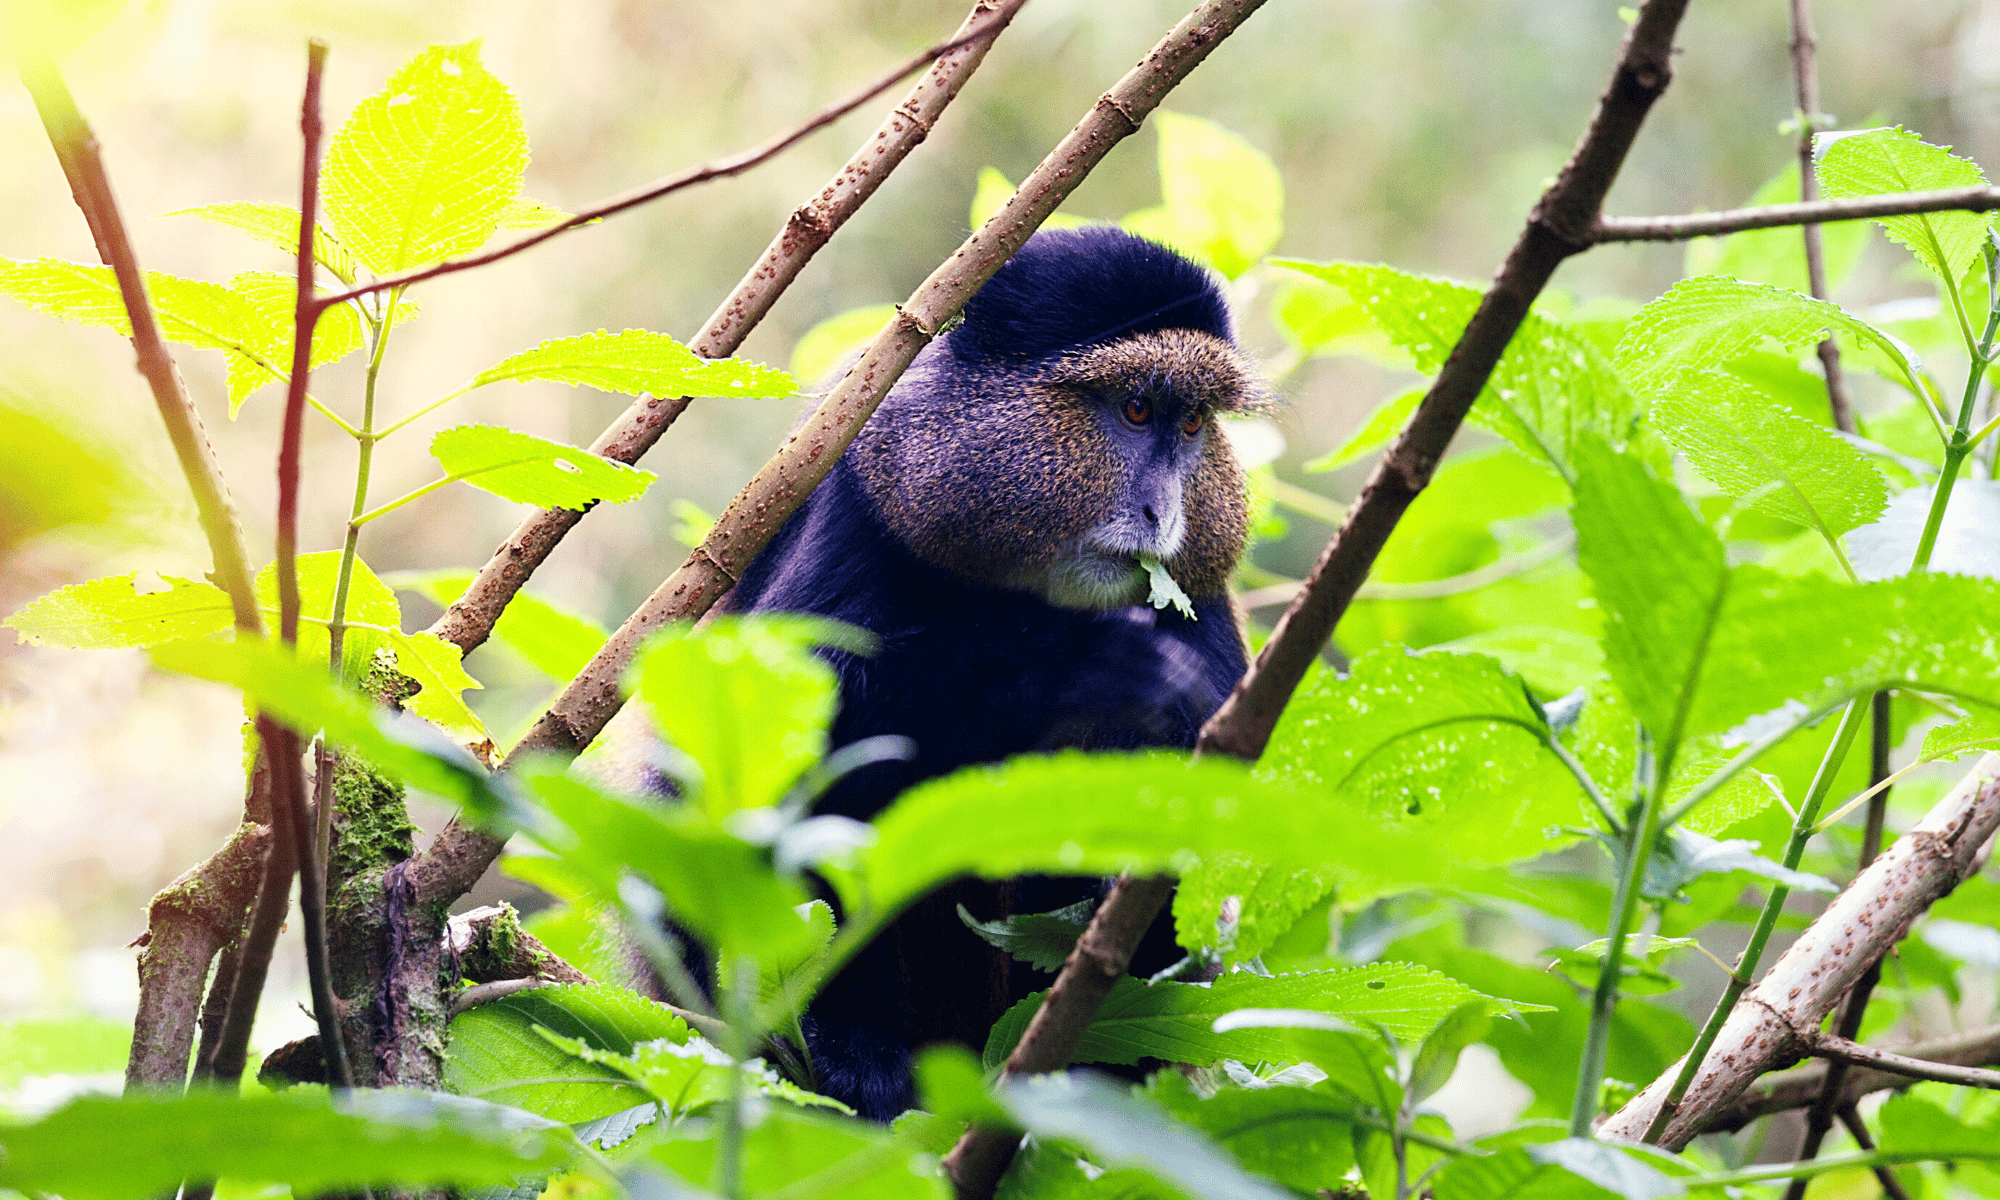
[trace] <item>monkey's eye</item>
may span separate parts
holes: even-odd
[[[1134,395],[1127,398],[1122,409],[1122,415],[1130,423],[1136,426],[1148,425],[1154,414],[1151,398],[1141,395]]]
[[[1206,419],[1206,414],[1197,408],[1188,412],[1184,417],[1181,423],[1181,430],[1187,437],[1192,437],[1199,433]]]

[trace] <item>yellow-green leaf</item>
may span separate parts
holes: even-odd
[[[1130,214],[1121,223],[1128,231],[1167,243],[1213,265],[1226,276],[1234,279],[1274,248],[1282,231],[1283,183],[1272,159],[1243,138],[1206,119],[1160,110],[1152,118],[1160,132],[1159,168],[1164,202],[1160,207]]]
[[[234,229],[290,255],[295,255],[300,221],[297,209],[287,205],[265,202],[233,201],[203,205],[161,214],[165,217],[192,216]],[[316,225],[314,233],[314,257],[318,263],[344,283],[352,284],[356,278],[353,256],[324,225]]]
[[[515,97],[480,63],[478,40],[459,45],[430,47],[394,74],[383,91],[363,101],[330,143],[324,177],[324,195],[329,224],[361,263],[382,274],[428,264],[482,246],[514,209],[528,157],[526,132]]]
[[[493,636],[551,678],[564,683],[579,673],[603,645],[608,632],[597,623],[522,590],[510,599],[493,629]],[[470,571],[402,572],[389,577],[393,586],[416,591],[443,607],[455,602],[474,578]]]
[[[388,639],[395,651],[398,670],[421,686],[419,693],[402,701],[406,709],[438,726],[457,741],[477,743],[487,740],[486,728],[461,697],[462,691],[482,687],[462,666],[462,653],[456,645],[430,633],[394,634]]]
[[[1828,200],[1906,191],[1935,190],[1986,184],[1986,178],[1976,163],[1950,154],[1948,148],[1930,145],[1910,131],[1895,126],[1838,137],[1826,149],[1817,169],[1821,188]],[[1993,220],[1993,214],[1951,211],[1880,218],[1879,222],[1890,238],[1906,247],[1950,288],[1979,254]]]
[[[79,649],[148,647],[171,641],[203,637],[231,627],[233,616],[228,594],[210,584],[161,575],[165,590],[139,590],[136,573],[73,584],[37,599],[0,623],[15,630],[20,643]]]
[[[431,451],[449,475],[512,501],[581,510],[600,500],[621,503],[637,498],[657,478],[653,474],[568,445],[495,426],[466,425],[442,430],[432,441]]]
[[[798,389],[789,375],[772,368],[738,359],[704,359],[666,334],[640,329],[628,329],[615,334],[604,331],[551,340],[513,356],[473,377],[474,387],[507,380],[547,380],[630,395],[775,397],[790,396]]]

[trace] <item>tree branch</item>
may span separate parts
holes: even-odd
[[[1806,1051],[1805,1038],[1870,966],[1900,938],[1910,923],[1974,869],[1981,846],[2000,828],[2000,755],[1988,754],[1923,820],[1857,877],[1734,1008],[1658,1140],[1660,1145],[1677,1150],[1708,1125],[1712,1115],[1730,1107],[1759,1074]],[[1638,1141],[1646,1133],[1679,1071],[1678,1062],[1599,1127],[1600,1137]]]
[[[1591,246],[1604,199],[1650,107],[1670,82],[1672,39],[1688,0],[1647,0],[1623,41],[1614,73],[1572,158],[1529,216],[1527,225],[1439,374],[1402,433],[1393,442],[1251,668],[1201,732],[1196,754],[1224,754],[1251,762],[1260,756],[1280,713],[1358,591],[1399,518],[1425,485],[1529,308],[1561,261]]]
[[[1207,0],[1185,18],[1097,103],[1026,179],[1008,202],[925,280],[832,392],[725,509],[701,545],[616,632],[511,753],[577,753],[599,732],[621,705],[616,683],[646,634],[672,621],[692,620],[706,612],[825,476],[902,372],[920,351],[1120,141],[1136,132],[1147,113],[1260,5],[1263,0]],[[453,821],[412,866],[425,903],[461,895],[500,851],[500,841]]]
[[[1952,189],[1891,193],[1873,196],[1753,207],[1685,215],[1599,218],[1587,232],[1591,242],[1675,241],[1761,229],[1954,210],[1980,212],[2000,209],[2000,187],[1972,186]]]
[[[1806,1051],[1831,1062],[1870,1067],[1876,1070],[1917,1080],[1928,1080],[2000,1091],[2000,1071],[1933,1061],[1862,1044],[1815,1028],[1799,1032],[1800,1041]]]
[[[1175,882],[1167,875],[1138,879],[1121,876],[1082,934],[1006,1064],[1001,1079],[1063,1070],[1069,1065],[1099,1006],[1128,968],[1132,954],[1151,923],[1172,897]],[[966,1131],[943,1161],[960,1200],[989,1200],[1012,1159],[1021,1136],[1017,1130],[974,1127]]]
[[[137,941],[140,993],[126,1075],[127,1091],[178,1089],[186,1082],[204,981],[216,953],[242,932],[246,914],[255,895],[271,839],[269,827],[245,821],[214,855],[185,873],[154,896],[149,904],[147,929]]]
[[[984,28],[922,51],[871,84],[817,113],[802,125],[737,154],[679,172],[601,201],[550,227],[489,251],[376,280],[317,300],[322,310],[379,291],[403,287],[500,261],[568,232],[695,185],[748,172],[871,100],[926,64],[988,36],[988,30]],[[1004,0],[1008,18],[1026,0]]]
[[[125,224],[117,207],[97,141],[52,61],[23,55],[20,74],[36,106],[75,199],[86,220],[101,260],[113,270],[131,326],[138,368],[149,385],[194,498],[213,559],[215,582],[229,595],[236,628],[253,634],[261,628],[244,542],[214,450],[168,350]]]
[[[708,359],[729,357],[831,236],[878,188],[927,135],[1025,0],[979,0],[950,42],[937,52],[934,65],[819,193],[795,210],[753,267],[702,326],[689,345]],[[464,592],[428,630],[468,652],[484,642],[508,602],[585,513],[555,507],[530,514],[490,558]],[[691,397],[641,397],[591,444],[590,451],[629,465],[650,449],[690,403]]]

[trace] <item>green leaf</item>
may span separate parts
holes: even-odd
[[[1459,1157],[1439,1170],[1433,1181],[1432,1191],[1437,1200],[1608,1200],[1617,1194],[1600,1187],[1553,1162],[1537,1162],[1524,1147],[1514,1147],[1486,1157]]]
[[[1506,670],[1521,677],[1542,698],[1552,698],[1566,695],[1597,680],[1603,671],[1603,653],[1596,639],[1573,630],[1525,623],[1468,635],[1428,648],[1433,651],[1480,655],[1494,659]]]
[[[976,921],[962,904],[957,907],[960,919],[976,934],[993,946],[1040,971],[1051,972],[1059,970],[1089,922],[1096,908],[1095,901],[1087,900],[1052,912],[1014,915],[988,922]]]
[[[1377,1025],[1404,1043],[1417,1044],[1460,1005],[1475,1001],[1498,1008],[1495,1002],[1433,970],[1409,964],[1380,963],[1274,976],[1232,971],[1209,984],[1158,983],[1149,985],[1128,977],[1113,987],[1071,1060],[1078,1063],[1132,1064],[1148,1057],[1207,1066],[1227,1057],[1241,1061],[1282,1060],[1286,1054],[1285,1036],[1265,1027],[1247,1027],[1218,1034],[1214,1028],[1217,1017],[1244,1009],[1295,1009],[1330,1016],[1357,1027]],[[988,1064],[1003,1061],[1013,1046],[998,1044],[1002,1026],[997,1024],[985,1055]],[[1039,993],[1015,1005],[1031,1015],[1042,999]]]
[[[343,676],[349,683],[358,683],[374,665],[375,655],[402,636],[400,606],[392,592],[357,555],[353,563],[343,619],[351,625],[343,641]],[[325,664],[329,658],[329,630],[342,552],[321,550],[296,556],[301,619],[298,631],[298,655],[301,661]],[[270,625],[276,626],[280,603],[276,563],[261,567],[254,582],[254,593]]]
[[[918,1052],[913,1067],[921,1105],[925,1110],[956,1121],[983,1123],[1003,1127],[1010,1121],[1005,1111],[992,1097],[987,1088],[979,1061],[962,1046],[948,1042],[928,1046]]]
[[[192,216],[237,230],[290,256],[296,256],[300,219],[297,207],[267,202],[233,201],[202,205],[160,214],[164,217]],[[357,277],[353,257],[334,235],[323,226],[315,225],[313,250],[315,261],[344,283],[352,285]]]
[[[1427,853],[1415,845],[1388,850],[1371,828],[1279,785],[1254,780],[1240,763],[1207,760],[1192,764],[1180,753],[1086,755],[1068,752],[1049,756],[1025,756],[994,767],[974,767],[908,790],[874,821],[879,839],[854,871],[827,874],[853,903],[866,894],[879,911],[894,911],[944,881],[967,873],[1000,879],[1031,872],[1114,874],[1124,871],[1187,870],[1202,855],[1230,850],[1298,864],[1297,855],[1315,859],[1339,845],[1342,862],[1366,873],[1385,861],[1413,863]]]
[[[1352,1100],[1315,1088],[1276,1086],[1252,1089],[1227,1088],[1201,1099],[1181,1073],[1163,1070],[1155,1074],[1142,1093],[1163,1104],[1174,1117],[1214,1138],[1245,1168],[1308,1195],[1338,1188],[1353,1159]]]
[[[266,384],[284,381],[291,367],[295,326],[296,284],[294,277],[273,272],[251,271],[233,277],[229,287],[243,299],[257,324],[245,327],[246,343],[227,355],[228,381],[232,417],[250,393]],[[362,320],[354,304],[341,304],[324,311],[314,328],[310,366],[315,369],[337,361],[360,348],[362,341]],[[399,311],[399,318],[414,314],[414,309]]]
[[[1920,396],[1926,391],[1918,380],[1920,367],[1900,343],[1836,305],[1785,289],[1716,276],[1683,280],[1640,311],[1628,325],[1614,360],[1619,374],[1633,386],[1655,397],[1678,389],[1681,374],[1724,366],[1758,349],[1768,339],[1789,350],[1803,348],[1836,333],[1854,337],[1883,352]]]
[[[1926,733],[1918,757],[1926,762],[1957,758],[1970,752],[2000,749],[2000,725],[1991,720],[1980,717],[1969,717],[1954,723],[1934,728]]]
[[[1821,876],[1791,869],[1755,853],[1758,842],[1740,839],[1718,841],[1690,830],[1670,829],[1656,845],[1653,858],[1648,862],[1641,894],[1648,899],[1670,899],[1702,874],[1742,872],[1776,881],[1791,889],[1831,894],[1840,888]]]
[[[1897,192],[1946,189],[1986,184],[1986,178],[1976,163],[1950,154],[1948,148],[1926,144],[1914,133],[1897,126],[1829,138],[1816,170],[1823,195],[1830,200]],[[1980,253],[1994,214],[1953,211],[1878,218],[1888,236],[1908,249],[1948,287],[1953,286]]]
[[[672,625],[650,638],[635,660],[636,691],[667,740],[698,763],[703,776],[696,794],[699,807],[713,820],[738,810],[776,805],[806,770],[826,753],[826,732],[836,710],[838,685],[833,669],[813,652],[816,645],[853,646],[856,630],[822,619],[787,614],[716,618],[698,627]]]
[[[1056,1074],[1005,1081],[997,1096],[1019,1125],[1035,1137],[1077,1145],[1104,1167],[1140,1170],[1192,1200],[1290,1200],[1290,1193],[1250,1175],[1206,1135],[1176,1122],[1158,1104],[1116,1084],[1085,1074]]]
[[[760,1106],[742,1137],[739,1182],[744,1196],[810,1196],[814,1200],[948,1200],[951,1188],[935,1166],[937,1155],[900,1123],[893,1131],[871,1123],[774,1105]],[[682,1180],[717,1194],[723,1190],[720,1143],[712,1127],[705,1138],[690,1133],[657,1143],[646,1152],[654,1162],[670,1169]],[[663,1194],[681,1194],[687,1183]]]
[[[462,668],[463,652],[456,645],[428,632],[393,634],[388,640],[395,652],[397,670],[420,686],[418,692],[402,701],[408,711],[431,722],[457,741],[478,743],[487,740],[487,731],[462,697],[463,690],[483,687]]]
[[[1256,958],[1336,888],[1337,874],[1325,868],[1293,870],[1241,854],[1215,854],[1206,856],[1179,879],[1173,902],[1174,923],[1181,943],[1188,951],[1219,957],[1225,969]]]
[[[581,1040],[599,1050],[628,1055],[638,1043],[661,1039],[683,1044],[691,1034],[685,1023],[664,1006],[617,986],[594,984],[536,988],[469,1009],[452,1018],[445,1081],[452,1092],[522,1108],[571,1125],[626,1110],[647,1098],[624,1074],[608,1066],[581,1061],[536,1032],[538,1028]]]
[[[430,47],[396,72],[382,91],[361,102],[330,142],[321,185],[329,224],[358,260],[380,275],[418,267],[482,246],[514,209],[528,157],[527,136],[515,98],[480,62],[478,40],[459,45]]]
[[[1545,459],[1567,479],[1574,474],[1572,460],[1577,439],[1592,435],[1615,444],[1623,443],[1635,426],[1640,409],[1600,350],[1579,332],[1538,313],[1530,313],[1514,336],[1470,413],[1471,419],[1508,439],[1531,456]],[[1409,352],[1416,369],[1429,373],[1440,370],[1481,300],[1481,291],[1463,284],[1401,272],[1389,267],[1346,263],[1321,264],[1279,259],[1275,263],[1344,288],[1392,342]]]
[[[296,657],[291,648],[248,638],[233,642],[177,641],[153,648],[150,656],[161,669],[232,686],[245,693],[247,702],[272,714],[277,720],[309,736],[314,730],[323,730],[330,741],[346,745],[391,775],[421,789],[472,808],[490,812],[509,803],[509,799],[470,756],[413,717],[400,721],[376,710],[361,694],[335,684],[322,666]]]
[[[1593,584],[1605,616],[1604,646],[1607,669],[1640,720],[1654,734],[1663,756],[1670,759],[1686,730],[1687,708],[1709,650],[1709,639],[1730,583],[1721,545],[1670,485],[1652,477],[1636,458],[1615,453],[1600,443],[1582,448],[1573,517],[1579,534],[1579,562]]]
[[[1681,951],[1697,944],[1695,938],[1668,938],[1655,936],[1646,940],[1644,958],[1635,958],[1636,939],[1628,938],[1621,956],[1619,991],[1627,995],[1655,995],[1677,990],[1682,982],[1664,970],[1665,963]],[[1594,988],[1603,970],[1608,939],[1599,939],[1573,949],[1553,948],[1546,953],[1551,960],[1549,969],[1567,979],[1581,990]]]
[[[1799,228],[1788,226],[1746,231],[1717,238],[1697,238],[1689,241],[1682,271],[1685,276],[1721,275],[1779,286],[1799,292],[1810,292]],[[1871,229],[1865,221],[1846,221],[1819,226],[1828,291],[1837,293],[1867,247]],[[1749,207],[1799,202],[1801,195],[1798,165],[1793,161],[1755,191],[1746,203]]]
[[[0,1088],[16,1089],[27,1077],[61,1075],[77,1076],[122,1073],[126,1065],[133,1034],[131,1023],[88,1016],[19,1018],[0,1022]]]
[[[1316,276],[1283,277],[1270,308],[1271,321],[1283,337],[1300,351],[1317,356],[1354,355],[1387,367],[1408,367],[1410,356],[1387,339],[1364,309],[1343,289]]]
[[[507,1186],[570,1164],[579,1147],[562,1125],[516,1110],[451,1096],[402,1091],[361,1091],[343,1099],[338,1112],[326,1091],[300,1088],[281,1094],[230,1096],[206,1090],[179,1096],[90,1097],[76,1100],[37,1122],[0,1126],[7,1154],[0,1164],[0,1186],[80,1200],[117,1200],[172,1191],[183,1179],[224,1177],[248,1183],[285,1184],[301,1195],[376,1185]]]
[[[794,380],[810,381],[814,387],[831,386],[830,374],[848,355],[864,349],[897,313],[899,307],[894,304],[878,304],[850,309],[823,320],[811,327],[795,345],[790,362],[790,373]]]
[[[1277,243],[1283,227],[1283,184],[1272,158],[1213,121],[1157,109],[1151,119],[1160,132],[1159,169],[1164,203],[1160,207],[1130,214],[1121,222],[1128,231],[1166,243],[1212,265],[1228,278],[1235,278],[1257,262]]]
[[[1427,391],[1427,385],[1420,385],[1403,390],[1377,407],[1362,426],[1328,454],[1304,464],[1302,469],[1309,472],[1326,472],[1336,470],[1369,455],[1384,446],[1400,432]]]
[[[516,196],[501,217],[499,227],[513,229],[539,229],[554,225],[569,219],[572,215],[557,207],[523,196]]]
[[[493,628],[492,636],[550,678],[562,683],[574,678],[601,648],[609,633],[599,624],[523,590],[515,592]],[[474,572],[445,570],[424,572],[396,572],[387,578],[394,587],[417,591],[443,608],[455,602],[474,579]]]
[[[1525,1147],[1528,1156],[1538,1162],[1555,1165],[1626,1200],[1657,1200],[1684,1195],[1686,1187],[1682,1182],[1642,1159],[1642,1155],[1664,1159],[1664,1154],[1649,1148],[1631,1149],[1607,1144],[1588,1137],[1572,1137],[1553,1142]]]
[[[290,277],[268,272],[246,272],[227,286],[147,271],[147,289],[164,337],[175,344],[226,351],[232,417],[246,396],[257,387],[283,377],[290,364],[296,286]],[[38,310],[82,324],[102,326],[130,337],[131,327],[114,274],[109,267],[44,259],[33,262],[0,259],[0,291]],[[360,345],[359,317],[350,305],[327,311],[315,329],[313,358],[315,367],[342,358]]]
[[[625,503],[641,495],[657,476],[575,447],[496,426],[466,425],[441,430],[432,441],[431,452],[452,479],[462,480],[510,501],[582,511],[599,501]]]
[[[581,1039],[563,1037],[542,1029],[536,1032],[552,1045],[581,1062],[610,1068],[639,1086],[676,1121],[730,1098],[732,1072],[739,1074],[745,1094],[776,1097],[804,1107],[826,1107],[852,1114],[850,1109],[840,1101],[808,1091],[781,1078],[758,1058],[735,1064],[728,1054],[700,1037],[690,1037],[680,1044],[666,1039],[644,1042],[623,1054],[600,1050]]]
[[[1546,721],[1523,683],[1486,657],[1461,654],[1420,654],[1390,648],[1356,658],[1346,679],[1326,675],[1297,693],[1281,717],[1260,765],[1260,774],[1306,793],[1348,797],[1354,812],[1430,847],[1422,861],[1410,863],[1403,885],[1437,885],[1455,870],[1524,859],[1557,847],[1547,829],[1580,819],[1584,793],[1546,745]],[[1349,886],[1342,893],[1343,904],[1357,904],[1362,896]],[[1374,864],[1375,874],[1387,875],[1387,864]]]
[[[1482,1039],[1492,1024],[1492,1006],[1483,999],[1468,1001],[1452,1011],[1424,1038],[1412,1064],[1408,1087],[1415,1101],[1420,1104],[1443,1087],[1456,1069],[1460,1053],[1467,1046]]]
[[[1691,372],[1679,376],[1676,390],[1659,398],[1652,417],[1667,438],[1701,474],[1731,496],[1761,510],[1819,532],[1837,550],[1839,535],[1876,520],[1887,501],[1885,481],[1861,452],[1822,427],[1786,411],[1733,376],[1719,372]]]
[[[1147,575],[1149,590],[1148,602],[1156,609],[1164,610],[1170,605],[1191,621],[1197,619],[1192,602],[1159,559],[1149,554],[1141,553],[1138,557],[1140,565]]]
[[[628,329],[615,334],[605,330],[548,341],[506,359],[472,378],[471,387],[509,380],[545,380],[630,395],[646,393],[664,397],[692,396],[789,397],[798,389],[789,374],[740,359],[704,359],[666,334],[640,329]]]
[[[68,586],[34,600],[0,624],[15,630],[19,643],[78,649],[148,647],[178,640],[200,638],[230,628],[234,614],[227,594],[210,584],[159,575],[165,590],[139,590],[137,572]]]
[[[1346,1020],[1306,1009],[1261,1008],[1241,1009],[1218,1018],[1214,1027],[1219,1034],[1255,1036],[1263,1052],[1273,1055],[1275,1061],[1308,1063],[1326,1072],[1322,1087],[1375,1110],[1379,1116],[1393,1117],[1403,1109],[1405,1094],[1401,1085],[1395,1045],[1383,1030],[1360,1030]]]
[[[529,831],[571,876],[572,888],[560,889],[569,898],[585,897],[599,904],[619,905],[621,880],[631,875],[651,882],[664,898],[670,915],[721,949],[724,960],[740,953],[770,963],[793,962],[819,945],[815,929],[796,911],[809,899],[797,884],[775,874],[765,850],[728,834],[691,806],[663,806],[655,800],[613,796],[551,764],[517,770],[516,775],[561,827]],[[719,895],[731,898],[728,904],[714,903]]]

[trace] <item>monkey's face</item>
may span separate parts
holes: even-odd
[[[967,365],[948,354],[927,355],[884,404],[850,452],[888,527],[921,558],[982,582],[1037,593],[1063,608],[1111,608],[1141,602],[1147,591],[1141,556],[1160,559],[1190,597],[1221,593],[1244,545],[1247,515],[1243,477],[1215,417],[1254,405],[1261,394],[1248,365],[1229,344],[1204,332],[1168,330],[1134,335],[1023,366]]]

